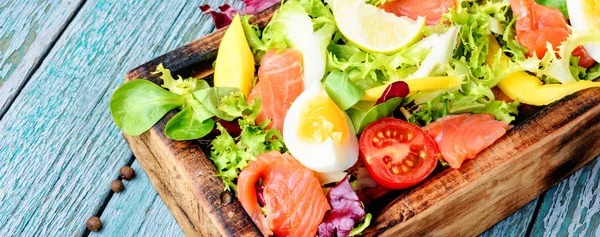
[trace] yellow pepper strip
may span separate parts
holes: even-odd
[[[410,90],[410,94],[413,94],[419,91],[433,91],[443,89],[448,89],[456,87],[462,84],[460,78],[453,76],[441,76],[437,77],[433,77],[417,78],[403,81],[407,83]],[[384,85],[369,89],[365,91],[365,96],[360,100],[367,101],[377,101],[381,96],[389,84]]]
[[[502,90],[502,92],[512,99],[517,100],[522,103],[539,106],[547,105],[566,96],[581,90],[593,87],[600,87],[600,82],[595,82],[583,80],[572,83],[562,84],[548,84],[544,85],[538,78],[523,71],[519,71],[511,74],[500,81],[497,86]]]
[[[575,92],[589,88],[596,87],[600,87],[600,82],[597,82],[582,80],[576,82],[564,84],[543,84],[543,82],[536,77],[529,74],[523,71],[519,71],[513,73],[499,81],[497,85],[502,91],[505,94],[513,100],[517,100],[522,103],[539,106],[547,105]],[[489,65],[493,65],[495,62],[495,55],[500,49],[499,43],[491,36],[490,44],[486,61]],[[509,59],[506,55],[502,54],[499,59],[502,61],[508,61]]]

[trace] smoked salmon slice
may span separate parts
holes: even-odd
[[[244,208],[257,226],[265,236],[275,235],[280,236],[306,236],[314,237],[325,214],[331,208],[321,188],[319,181],[312,171],[302,165],[288,153],[282,154],[276,151],[260,155],[245,168],[241,172],[238,179],[238,198]],[[265,205],[265,217],[258,202],[255,184],[262,180],[263,194]]]
[[[425,17],[427,25],[434,25],[438,24],[441,20],[444,13],[448,12],[452,9],[456,8],[456,0],[396,0],[392,1],[388,1],[379,7],[387,12],[395,14],[397,16],[406,16],[416,21],[418,17],[421,16]]]
[[[280,131],[283,131],[283,124],[286,114],[294,100],[303,92],[304,88],[302,73],[302,65],[303,57],[301,51],[289,49],[281,50],[274,49],[266,53],[262,58],[258,72],[258,82],[253,88],[249,96],[248,101],[259,97],[261,100],[262,108],[256,120],[258,124],[270,119],[271,122],[267,128],[274,128]]]
[[[528,52],[527,56],[531,58],[535,54],[538,58],[542,58],[547,51],[546,44],[548,41],[553,46],[555,50],[563,43],[571,33],[564,15],[558,9],[537,4],[534,0],[509,0],[511,7],[514,14],[517,15],[516,26],[517,33],[516,38],[518,42],[527,48]],[[588,55],[584,48],[580,46],[572,54],[580,57],[579,66],[587,68],[591,67],[596,61]]]
[[[459,115],[453,115],[447,116],[429,124],[423,128],[436,142],[442,154],[444,160],[453,168],[459,168],[465,160],[475,158],[477,154],[494,143],[499,138],[503,136],[510,127],[507,123],[495,120],[492,114],[463,114]]]

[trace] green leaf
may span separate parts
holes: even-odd
[[[165,127],[165,134],[170,138],[174,140],[190,140],[202,138],[212,131],[215,124],[214,120],[209,118],[207,119],[203,119],[198,117],[199,112],[194,111],[195,109],[191,106],[186,106],[185,108],[170,119],[167,123]]]
[[[569,19],[569,17],[567,7],[566,0],[536,0],[537,3],[544,6],[556,8],[562,12],[567,19]]]
[[[217,123],[217,128],[222,133],[212,141],[211,155],[209,159],[213,160],[221,178],[225,184],[225,190],[232,190],[237,191],[237,187],[235,181],[238,178],[239,172],[247,166],[251,160],[254,160],[257,155],[273,150],[284,151],[285,149],[281,134],[275,129],[265,129],[266,123],[259,125],[254,125],[254,121],[250,121],[242,119],[239,121],[242,131],[240,136],[234,139],[225,129],[221,124]]]
[[[346,110],[351,107],[355,104],[365,95],[365,91],[357,86],[348,78],[346,74],[338,70],[330,72],[324,83],[325,89],[330,97],[342,110]]]
[[[376,121],[382,118],[390,116],[394,111],[402,102],[403,98],[396,97],[375,106],[372,102],[361,101],[346,111],[352,121],[354,126],[355,130],[359,134],[365,129],[367,125]]]
[[[362,234],[362,230],[363,232],[369,226],[371,222],[372,216],[369,212],[365,216],[357,226],[350,231],[349,236],[354,236]]]
[[[232,121],[235,117],[228,114],[218,109],[218,108],[221,103],[221,99],[225,97],[230,95],[235,92],[239,92],[239,88],[217,87],[212,88],[208,88],[199,90],[193,93],[194,98],[201,103],[203,107],[210,112],[215,116],[219,117],[221,119],[228,121]]]
[[[249,105],[247,102],[244,95],[239,91],[231,93],[229,96],[221,97],[221,103],[217,108],[226,116],[237,118],[239,117],[251,122],[253,124],[256,117],[257,117],[261,109],[261,105],[260,98],[253,100]]]
[[[138,135],[148,130],[169,111],[182,106],[185,102],[185,97],[165,90],[150,81],[144,80],[135,80],[124,84],[113,93],[110,103],[110,111],[117,126],[129,135]]]
[[[249,23],[249,19],[252,18],[252,15],[246,15],[242,17],[242,27],[244,31],[247,40],[252,52],[255,56],[255,61],[260,62],[264,53],[269,50],[266,45],[262,42],[260,38],[261,34],[261,30],[259,29],[257,25],[253,25]]]
[[[165,68],[161,62],[157,67],[155,72],[151,72],[151,74],[161,74],[160,78],[163,79],[163,83],[162,87],[166,88],[170,91],[177,94],[181,95],[185,95],[200,89],[209,88],[209,86],[207,82],[203,80],[199,80],[192,77],[184,79],[180,76],[178,76],[178,79],[174,79],[171,74],[170,70]]]

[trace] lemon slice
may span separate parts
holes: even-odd
[[[415,21],[407,17],[400,17],[371,5],[367,4],[362,0],[333,0],[332,9],[337,26],[341,33],[350,41],[362,49],[369,52],[375,52],[388,54],[397,52],[403,48],[421,39],[423,29],[425,25],[425,19],[420,17]]]

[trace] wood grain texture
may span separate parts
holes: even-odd
[[[452,235],[458,233],[466,235],[474,235],[480,233],[526,204],[547,189],[597,156],[600,152],[600,89],[596,88],[572,95],[545,109],[530,119],[518,125],[497,141],[494,145],[480,153],[476,159],[468,162],[458,170],[446,170],[434,176],[408,193],[401,196],[380,213],[376,221],[376,225],[367,235],[384,234],[388,236],[401,233],[409,236],[426,234],[437,236]]]
[[[526,236],[528,232],[528,224],[532,221],[534,212],[536,205],[539,200],[540,199],[536,198],[513,214],[495,225],[480,235],[480,237],[492,237],[501,236],[522,237]]]
[[[367,235],[398,235],[450,235],[457,234],[474,235],[482,232],[528,203],[545,190],[556,183],[600,153],[600,143],[596,142],[600,135],[600,125],[596,125],[600,120],[600,89],[595,88],[571,96],[535,115],[533,119],[521,123],[493,146],[482,153],[478,159],[469,162],[459,170],[444,170],[413,190],[401,196],[379,214],[376,225],[368,230]],[[139,137],[125,136],[142,164],[160,194],[174,214],[186,234],[194,236],[205,222],[202,216],[189,216],[199,210],[204,210],[220,232],[225,235],[248,233],[247,224],[247,216],[240,212],[234,221],[228,218],[230,211],[237,212],[239,204],[235,201],[227,205],[215,203],[223,186],[220,180],[213,180],[207,175],[214,175],[214,168],[200,151],[201,147],[197,141],[175,142],[165,137],[163,133],[164,126],[173,112],[160,121],[153,129]],[[147,63],[129,72],[126,79],[146,78],[160,84],[160,79],[149,74],[160,63],[180,74],[189,76],[203,74],[213,61],[221,32],[217,32],[198,41],[191,43]],[[545,164],[539,161],[550,157],[554,160]],[[174,186],[164,185],[171,183],[173,179],[178,180]],[[526,181],[514,177],[532,177]],[[523,233],[523,228],[519,227],[516,233]],[[201,208],[189,204],[200,203]],[[448,218],[454,222],[448,223]]]
[[[85,219],[97,212],[109,192],[108,185],[116,177],[114,173],[130,159],[131,152],[113,123],[108,108],[108,102],[113,91],[120,85],[126,70],[133,67],[183,43],[179,35],[169,34],[175,25],[188,24],[187,20],[178,17],[187,1],[173,0],[166,2],[114,1],[88,1],[76,16],[0,122],[0,190],[0,236],[35,236],[80,235],[85,231]]]
[[[120,236],[124,237],[143,236],[164,236],[175,237],[184,236],[181,230],[170,213],[168,208],[164,204],[152,186],[147,176],[137,161],[130,166],[136,171],[136,177],[130,181],[124,180],[125,190],[119,193],[114,194],[100,217],[103,223],[103,228],[98,232],[91,232],[90,236],[94,237],[99,236]]]
[[[49,49],[67,23],[69,18],[74,14],[82,1],[80,0],[61,1],[55,0],[48,1],[26,0],[6,0],[0,2],[0,46],[0,117],[8,108],[19,90],[24,84],[26,80],[33,72],[35,66],[40,63],[40,59]]]
[[[546,193],[533,229],[531,233],[532,236],[600,236],[600,162],[597,158],[591,164],[576,172],[570,177],[551,189]]]

